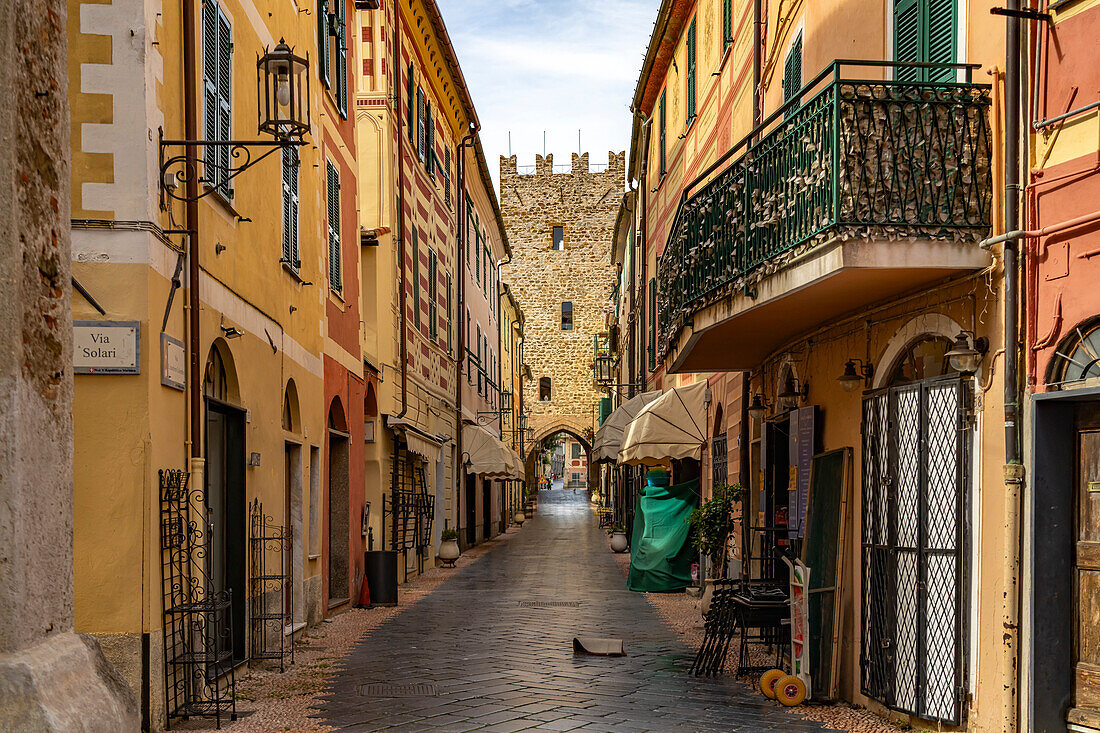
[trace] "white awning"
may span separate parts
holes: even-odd
[[[628,425],[646,405],[659,398],[663,394],[659,391],[651,391],[637,395],[623,403],[610,414],[596,433],[593,447],[594,461],[617,461],[625,430]]]
[[[524,462],[517,454],[513,452],[512,455],[515,471],[513,478],[520,480],[524,480],[526,476],[526,470]]]
[[[408,451],[421,456],[430,462],[434,463],[440,461],[442,457],[442,447],[446,439],[441,436],[437,436],[427,433],[405,419],[387,417],[387,426],[402,433]]]
[[[483,427],[476,425],[465,425],[463,429],[463,461],[470,473],[493,477],[509,477],[516,469],[510,456],[515,455],[500,440]]]
[[[706,413],[705,394],[707,385],[705,380],[672,389],[644,407],[627,426],[618,457],[621,464],[662,463],[671,459],[701,459],[703,446],[706,440]]]

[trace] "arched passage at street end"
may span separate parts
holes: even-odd
[[[591,427],[586,420],[567,418],[548,422],[536,428],[530,441],[526,443],[524,459],[527,484],[530,488],[538,486],[538,475],[536,462],[543,449],[544,441],[558,434],[565,434],[577,441],[584,448],[589,485],[591,485],[594,465],[593,460],[592,441],[584,435]]]

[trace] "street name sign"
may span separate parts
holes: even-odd
[[[75,374],[140,374],[140,323],[136,321],[74,321],[73,363]]]

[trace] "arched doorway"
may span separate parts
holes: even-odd
[[[327,548],[328,560],[328,608],[332,609],[350,600],[349,562],[350,534],[349,516],[350,498],[349,494],[350,468],[350,438],[344,409],[340,397],[334,397],[328,411],[327,434],[328,459],[327,514],[328,538]]]
[[[295,622],[304,621],[304,600],[302,592],[303,570],[303,459],[301,433],[300,405],[295,381],[289,378],[284,390],[282,417],[282,425],[284,432],[284,483],[283,524],[291,539],[289,543],[284,543],[284,572],[288,574],[291,592],[286,594],[284,612]]]
[[[220,652],[232,654],[234,660],[243,661],[246,655],[245,615],[246,585],[246,504],[245,411],[241,408],[237,377],[233,358],[227,342],[219,338],[211,345],[204,373],[203,392],[205,411],[205,438],[204,445],[207,522],[210,528],[210,578],[215,594],[227,593],[231,599],[230,615],[232,631],[232,642],[224,638],[218,641]]]

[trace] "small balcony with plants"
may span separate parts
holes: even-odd
[[[835,61],[686,187],[658,263],[658,352],[672,372],[750,368],[790,338],[864,307],[987,266],[991,256],[976,245],[990,230],[992,200],[990,86],[972,82],[976,65],[892,64],[881,61]],[[955,74],[959,81],[912,81],[926,68],[932,78]]]

